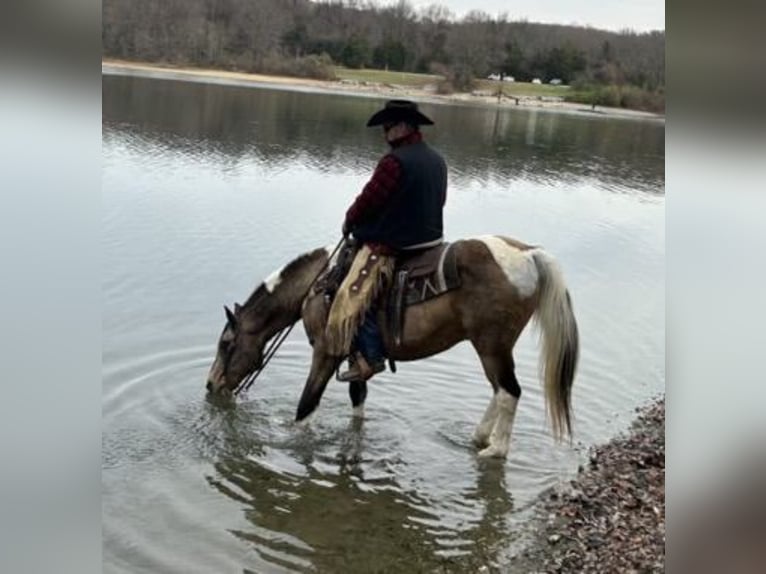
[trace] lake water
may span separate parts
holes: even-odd
[[[444,223],[448,240],[494,232],[544,246],[559,259],[573,298],[581,334],[581,361],[573,392],[575,439],[573,445],[555,445],[547,425],[537,369],[537,338],[531,324],[515,349],[517,372],[523,391],[507,461],[479,461],[469,439],[491,396],[473,348],[464,343],[435,358],[399,366],[398,374],[383,373],[371,382],[364,421],[352,419],[346,385],[331,382],[313,422],[304,430],[291,423],[307,373],[310,351],[301,327],[295,330],[249,394],[232,409],[207,403],[203,386],[224,319],[223,305],[243,301],[264,277],[300,253],[338,241],[344,210],[363,186],[385,148],[380,132],[363,126],[383,100],[127,77],[103,76],[103,559],[105,572],[471,572],[499,568],[518,544],[539,492],[572,478],[590,447],[627,428],[636,407],[664,390],[664,137],[664,122],[517,108],[422,105],[437,125],[423,130],[448,161],[450,183]]]

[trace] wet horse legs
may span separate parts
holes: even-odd
[[[488,355],[484,354],[480,355],[485,372],[493,387],[494,394],[486,411],[474,434],[474,442],[480,447],[486,447],[478,453],[482,457],[507,457],[515,414],[521,390],[515,375],[515,366],[510,351],[506,352]]]
[[[489,446],[489,440],[495,421],[497,414],[496,387],[493,384],[493,396],[482,418],[473,435],[473,442],[477,447],[482,448]]]
[[[296,415],[296,422],[304,421],[308,416],[312,414],[318,405],[329,380],[338,365],[340,361],[338,358],[324,354],[316,345],[314,349],[311,368],[300,399]]]

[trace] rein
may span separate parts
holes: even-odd
[[[270,341],[267,349],[264,355],[264,359],[260,367],[243,379],[235,390],[233,395],[237,396],[242,392],[246,392],[253,384],[257,378],[263,371],[292,330],[298,321],[297,321],[279,331]],[[327,268],[345,241],[345,237],[342,237],[324,264],[309,285],[305,298],[311,290],[321,275]]]

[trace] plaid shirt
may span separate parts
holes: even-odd
[[[354,226],[374,216],[381,211],[393,195],[398,191],[401,174],[401,166],[399,161],[393,154],[387,154],[379,162],[371,178],[346,212],[345,223],[347,228],[353,230]],[[391,147],[395,148],[405,145],[413,144],[422,141],[422,133],[415,132],[391,143]],[[370,244],[372,251],[383,254],[392,253],[391,249],[381,244]]]

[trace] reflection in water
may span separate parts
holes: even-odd
[[[183,153],[220,156],[231,168],[243,160],[277,168],[295,160],[321,172],[371,167],[381,152],[380,133],[363,127],[369,115],[379,108],[380,103],[373,99],[342,96],[317,96],[307,93],[228,87],[202,84],[107,76],[102,80],[109,97],[104,99],[105,140],[132,131]],[[428,138],[444,153],[456,184],[469,180],[485,181],[494,176],[568,183],[584,180],[615,190],[640,190],[654,193],[664,189],[664,123],[608,119],[531,110],[499,109],[489,114],[487,108],[422,105],[437,121],[437,128],[428,130]]]
[[[234,537],[252,546],[264,563],[299,571],[340,572],[404,572],[441,570],[456,571],[474,571],[483,566],[497,566],[496,558],[513,537],[507,520],[513,506],[505,481],[503,466],[499,461],[477,461],[473,479],[476,484],[460,489],[459,498],[443,491],[444,500],[437,500],[401,484],[409,470],[399,459],[371,457],[364,449],[364,426],[361,420],[354,418],[340,441],[340,450],[332,455],[328,453],[338,446],[337,437],[325,437],[310,432],[292,445],[282,445],[278,456],[274,444],[245,456],[223,455],[213,464],[215,473],[207,477],[208,483],[219,492],[241,505],[250,527],[229,530]],[[238,437],[230,443],[243,444]],[[465,485],[465,476],[457,482]],[[286,463],[289,470],[278,468]]]

